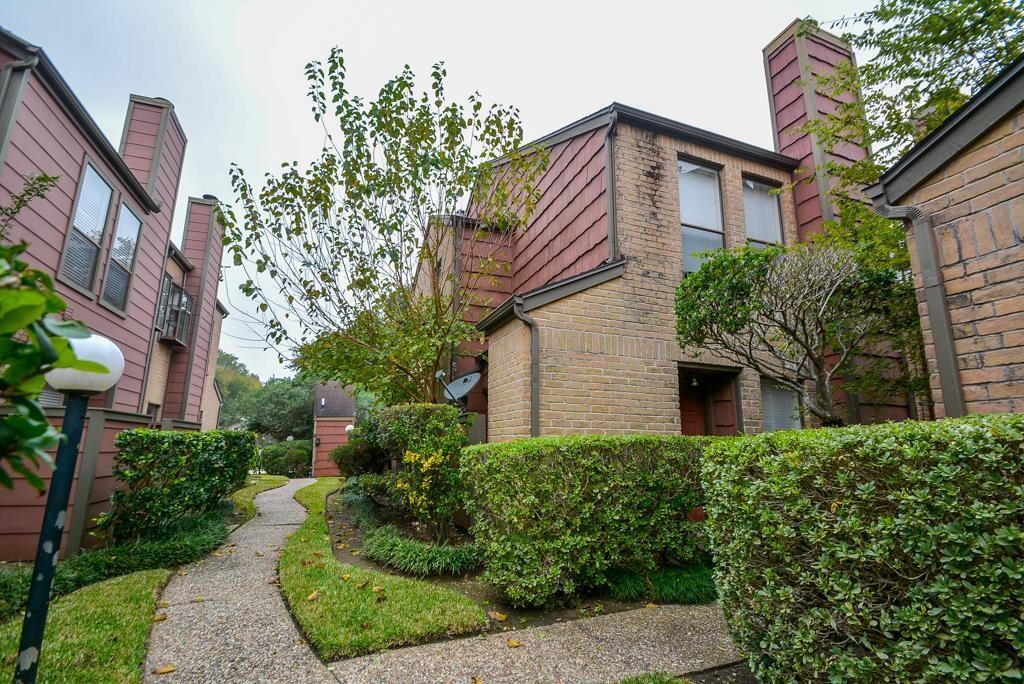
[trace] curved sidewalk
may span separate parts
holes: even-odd
[[[310,479],[293,479],[282,487],[261,493],[254,499],[260,514],[235,530],[222,550],[185,568],[170,581],[161,599],[168,604],[166,620],[155,624],[151,633],[144,674],[145,682],[337,682],[301,636],[276,586],[278,557],[287,535],[297,529],[305,519],[306,511],[293,497],[295,490],[314,482]],[[175,671],[162,675],[153,674],[154,669],[173,665]]]

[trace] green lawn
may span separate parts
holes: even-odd
[[[230,495],[236,509],[240,514],[238,522],[249,520],[257,514],[254,503],[254,497],[261,492],[279,487],[287,483],[289,478],[285,476],[261,474],[249,476],[246,486]]]
[[[325,660],[376,652],[394,646],[419,642],[446,635],[476,632],[486,627],[487,619],[482,608],[461,594],[425,581],[393,576],[340,563],[333,556],[325,517],[326,495],[340,486],[339,478],[320,478],[317,482],[298,491],[295,498],[310,511],[306,522],[288,539],[281,556],[279,568],[281,587],[295,617],[309,640]]]
[[[156,597],[171,574],[170,570],[158,569],[137,572],[92,584],[58,599],[52,604],[48,618],[39,671],[39,682],[74,682],[78,683],[139,682],[146,651],[146,641],[154,618]],[[11,681],[21,628],[20,616],[0,625],[0,680]]]

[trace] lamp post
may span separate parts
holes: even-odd
[[[115,385],[124,370],[124,358],[117,346],[107,338],[93,334],[86,338],[69,340],[77,358],[98,363],[109,370],[103,373],[82,371],[69,368],[54,369],[45,375],[46,380],[51,387],[68,395],[62,430],[64,437],[58,448],[44,512],[42,529],[40,533],[14,676],[15,684],[35,682],[55,570],[59,558],[62,536],[89,396],[106,390]]]

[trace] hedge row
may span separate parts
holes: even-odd
[[[924,423],[916,422],[779,433],[717,441],[708,447],[702,473],[708,496],[708,520],[721,602],[737,645],[749,654],[752,667],[763,681],[1019,681],[1024,664],[1024,415],[1008,415]]]
[[[540,438],[473,446],[464,450],[461,464],[468,510],[474,521],[472,530],[486,567],[483,578],[500,588],[512,603],[537,605],[573,595],[608,584],[609,573],[624,568],[643,573],[664,565],[682,565],[701,560],[703,552],[698,526],[690,518],[691,511],[703,501],[698,469],[700,454],[708,440],[689,436],[597,436]]]
[[[229,494],[243,486],[256,456],[256,437],[253,433],[237,431],[176,432],[146,429],[121,431],[116,438],[117,454],[114,473],[122,486],[111,496],[112,511],[100,517],[103,527],[112,527],[116,539],[154,538],[162,536],[184,517],[215,510]]]
[[[267,474],[286,476],[292,478],[308,477],[311,473],[312,463],[312,440],[293,440],[262,445],[257,462],[258,468]]]

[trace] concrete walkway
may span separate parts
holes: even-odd
[[[658,606],[547,626],[406,648],[338,662],[329,665],[340,682],[351,683],[454,683],[557,682],[563,684],[579,682],[615,682],[623,678],[656,671],[677,674],[699,671],[739,660],[740,655],[733,645],[718,604],[702,606]]]
[[[306,510],[292,498],[295,490],[314,482],[310,479],[296,479],[279,488],[261,493],[254,499],[260,514],[234,531],[228,541],[228,546],[172,577],[161,598],[168,604],[166,621],[154,623],[144,673],[144,682],[332,682],[336,681],[302,638],[276,586],[278,556],[287,535],[299,527],[306,517]],[[175,667],[171,674],[153,675],[154,669]]]

